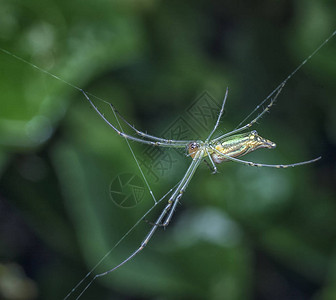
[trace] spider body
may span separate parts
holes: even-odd
[[[188,153],[193,159],[197,152],[201,149],[205,149],[204,157],[210,155],[214,163],[219,164],[225,161],[229,161],[230,159],[224,156],[229,156],[235,158],[243,156],[249,153],[258,149],[263,148],[273,149],[277,146],[275,143],[269,140],[262,137],[255,130],[250,132],[242,134],[238,134],[226,137],[221,140],[214,142],[207,143],[205,142],[191,142],[188,146]]]

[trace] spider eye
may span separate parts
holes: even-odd
[[[195,142],[191,143],[191,144],[190,148],[194,150],[194,149],[198,148],[198,144]]]
[[[199,147],[198,143],[194,142],[193,142],[189,144],[188,147],[188,152],[191,154],[195,152],[195,149],[196,151]]]

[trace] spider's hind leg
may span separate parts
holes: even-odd
[[[211,174],[213,174],[213,175],[217,173],[218,173],[217,168],[208,150],[206,149],[205,148],[208,157],[211,163],[211,166],[209,163],[205,158],[204,161],[212,172]]]
[[[210,170],[211,172],[211,174],[215,174],[218,173],[216,166],[215,168],[209,164],[209,162],[205,159],[203,160],[204,162]]]

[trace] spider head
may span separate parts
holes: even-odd
[[[198,142],[192,142],[187,145],[187,154],[191,156],[193,159],[196,153],[199,149],[200,145]]]

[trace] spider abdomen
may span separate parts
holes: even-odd
[[[271,141],[261,137],[256,131],[252,131],[244,134],[239,134],[227,137],[215,144],[214,147],[217,151],[213,150],[210,153],[212,158],[214,162],[218,164],[225,161],[230,160],[226,156],[235,157],[233,158],[239,157],[256,150],[260,148],[265,148],[272,149],[276,147],[275,143]]]

